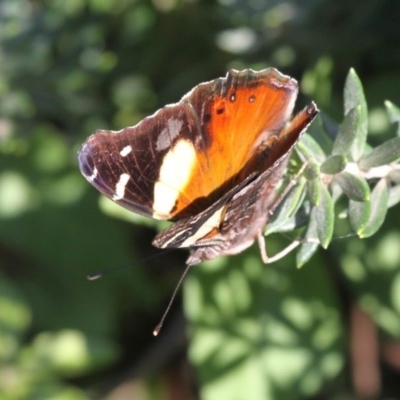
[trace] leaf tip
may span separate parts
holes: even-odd
[[[393,103],[389,100],[385,100],[384,103],[384,104],[387,108],[391,108],[393,107]]]

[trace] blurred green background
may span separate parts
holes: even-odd
[[[385,225],[372,239],[362,240],[354,238],[335,240],[327,251],[321,251],[299,271],[291,255],[275,265],[263,266],[256,247],[236,257],[224,258],[193,268],[184,282],[183,298],[177,298],[158,339],[151,335],[184,268],[185,250],[148,257],[158,252],[150,244],[157,228],[156,224],[114,209],[79,174],[76,153],[84,139],[97,129],[120,129],[134,124],[167,103],[176,102],[197,83],[225,75],[228,69],[275,67],[299,80],[301,91],[297,109],[311,98],[338,123],[343,118],[342,89],[349,67],[354,67],[364,84],[369,110],[370,143],[377,144],[394,135],[383,106],[384,99],[400,105],[400,3],[396,0],[366,0],[361,3],[338,0],[218,0],[155,0],[151,1],[105,0],[0,0],[0,399],[9,399],[221,399],[313,399],[400,398],[400,254],[399,207],[390,209]],[[133,268],[118,272],[93,283],[86,280],[87,274],[128,264]],[[286,242],[278,236],[268,242],[271,254]]]

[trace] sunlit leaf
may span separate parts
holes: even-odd
[[[387,207],[390,208],[394,206],[400,202],[400,185],[396,185],[396,186],[390,188],[389,192],[388,205]]]
[[[351,200],[349,202],[349,208],[348,212],[350,224],[352,228],[357,235],[361,236],[363,231],[365,228],[370,218],[371,212],[371,201],[365,201],[363,202]]]
[[[338,134],[334,143],[332,151],[332,155],[337,155],[346,156],[348,155],[353,144],[356,139],[359,129],[361,117],[361,106],[359,105],[353,108],[346,114],[344,119],[342,123],[339,127]]]
[[[394,104],[390,101],[386,100],[384,103],[386,107],[387,112],[389,117],[390,122],[393,123],[400,122],[400,108],[399,108]]]
[[[387,179],[382,179],[378,182],[374,188],[371,193],[371,211],[369,219],[367,224],[358,235],[362,238],[369,237],[376,233],[383,223],[384,222],[387,211],[389,192],[389,187]]]
[[[375,167],[392,163],[400,159],[400,136],[392,139],[388,140],[372,150],[371,152],[361,158],[358,163],[361,169],[367,169]]]
[[[118,349],[116,344],[99,336],[87,336],[81,331],[70,329],[65,329],[55,333],[51,332],[43,332],[36,336],[33,343],[33,356],[32,363],[37,363],[38,367],[44,358],[46,361],[46,368],[48,372],[52,371],[66,377],[72,377],[91,370],[96,370],[116,360],[118,356]]]
[[[326,379],[337,375],[343,366],[342,343],[342,330],[339,313],[332,302],[334,294],[329,275],[325,268],[306,268],[301,272],[292,268],[282,268],[286,260],[280,265],[270,265],[266,268],[255,255],[245,258],[243,254],[236,257],[234,262],[224,261],[206,263],[191,271],[184,284],[184,293],[186,314],[191,324],[191,340],[189,346],[189,357],[197,369],[201,398],[212,400],[228,398],[246,400],[273,398],[285,399],[306,397],[317,386],[306,383],[310,378],[319,388]],[[280,387],[279,396],[274,397],[275,387]],[[304,382],[299,388],[299,381]]]
[[[313,207],[310,216],[309,221],[304,237],[304,243],[301,244],[299,249],[296,254],[296,262],[297,268],[301,268],[312,256],[316,251],[319,245],[318,240],[318,224],[315,207]],[[309,240],[309,242],[306,241]]]
[[[327,188],[323,183],[318,180],[320,197],[319,205],[318,203],[315,207],[315,217],[317,221],[317,231],[319,240],[322,247],[326,249],[332,238],[334,225],[334,205],[330,194]]]
[[[358,160],[363,155],[368,131],[368,114],[367,105],[361,81],[360,80],[354,69],[350,69],[346,79],[344,91],[344,114],[346,115],[354,108],[358,106],[360,107],[359,114],[359,123],[357,127],[356,137],[351,148],[350,154],[354,160]]]

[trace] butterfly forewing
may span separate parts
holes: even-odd
[[[99,131],[92,135],[83,146],[79,154],[80,168],[85,178],[102,193],[117,203],[134,212],[160,219],[178,219],[195,215],[208,207],[246,178],[254,169],[253,157],[260,145],[268,148],[270,138],[281,130],[291,114],[297,93],[297,82],[272,68],[258,72],[250,70],[228,72],[226,78],[221,78],[197,86],[176,104],[165,107],[136,125],[117,132]],[[267,164],[259,164],[265,169]],[[270,164],[274,161],[271,157]]]

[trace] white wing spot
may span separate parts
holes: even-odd
[[[167,125],[161,132],[158,137],[156,145],[156,150],[159,151],[165,150],[171,146],[173,141],[179,134],[181,130],[183,123],[182,121],[177,119],[172,118],[167,121]]]
[[[157,219],[169,219],[172,210],[181,192],[189,181],[196,161],[196,153],[192,143],[186,140],[179,140],[176,144],[165,156],[162,163],[159,175],[158,180],[155,184],[154,190],[153,217]]]
[[[130,178],[130,177],[128,174],[124,173],[122,174],[121,174],[120,178],[115,188],[115,194],[112,199],[114,201],[116,201],[121,199],[124,197],[125,193],[126,184],[127,184]]]
[[[127,156],[132,150],[132,147],[129,145],[125,146],[120,152],[120,155],[123,157]]]
[[[92,175],[87,177],[86,177],[89,182],[92,183],[97,176],[98,175],[98,171],[96,167],[93,170]]]

